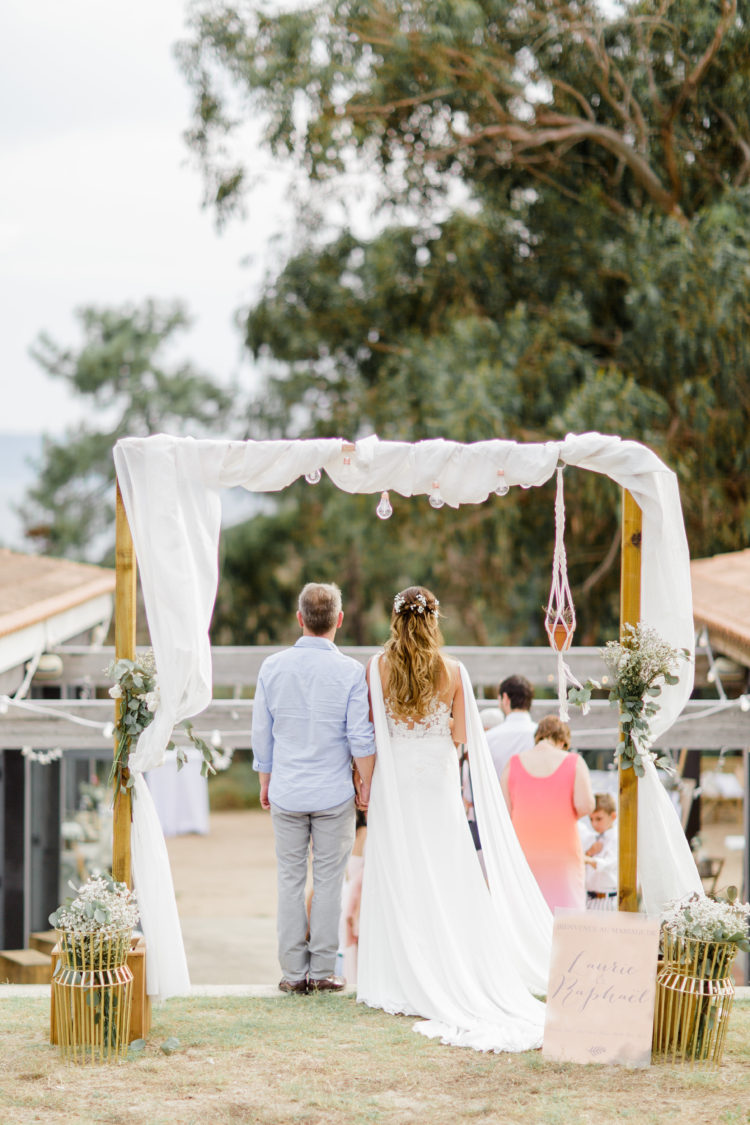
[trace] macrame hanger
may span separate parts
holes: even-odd
[[[545,627],[551,647],[557,653],[557,668],[559,715],[561,721],[568,721],[567,690],[568,683],[578,688],[582,687],[565,661],[563,654],[571,646],[576,626],[576,615],[567,573],[567,561],[564,543],[565,517],[563,478],[563,465],[557,467],[557,486],[555,506],[555,539],[551,589],[545,615]],[[589,710],[586,704],[582,709],[584,714]]]

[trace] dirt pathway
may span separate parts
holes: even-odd
[[[275,984],[279,977],[275,936],[276,894],[275,859],[270,815],[252,810],[211,813],[210,834],[172,837],[167,842],[191,980],[195,984]]]

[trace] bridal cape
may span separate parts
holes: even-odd
[[[414,1030],[445,1043],[495,1051],[521,1051],[541,1046],[545,1006],[533,995],[546,993],[553,918],[527,865],[511,823],[486,743],[468,673],[460,666],[466,706],[467,744],[475,806],[489,886],[485,882],[470,834],[461,797],[458,758],[450,733],[410,731],[403,736],[390,734],[376,657],[370,675],[377,753],[368,818],[359,942],[358,1001],[387,1011],[425,1017]]]

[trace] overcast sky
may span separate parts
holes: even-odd
[[[185,0],[4,0],[0,8],[0,167],[0,366],[3,394],[0,430],[58,433],[82,414],[82,408],[28,356],[29,345],[43,329],[61,344],[75,345],[81,341],[73,310],[85,304],[112,305],[153,297],[185,299],[197,322],[177,351],[220,379],[240,373],[246,384],[252,377],[246,360],[240,369],[239,335],[232,325],[233,312],[254,293],[269,257],[268,237],[285,226],[284,176],[260,155],[254,162],[264,181],[253,193],[249,217],[217,234],[210,214],[200,209],[202,184],[180,135],[190,122],[190,97],[172,56],[172,46],[184,33]]]

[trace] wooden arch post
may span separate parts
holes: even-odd
[[[118,483],[116,493],[116,544],[115,627],[115,659],[135,659],[136,625],[136,578],[137,570],[132,537]],[[132,806],[130,789],[123,790],[118,786],[114,796],[113,821],[113,859],[112,866],[113,878],[132,887],[131,866],[131,832]],[[115,718],[119,717],[122,700],[115,700]],[[122,776],[127,779],[128,773],[127,769]]]
[[[619,768],[619,791],[618,814],[619,827],[618,908],[623,911],[637,912],[637,845],[638,823],[638,779],[633,767],[626,769]],[[625,624],[638,625],[641,613],[641,570],[642,512],[630,492],[623,490],[621,557],[620,624],[621,633]]]

